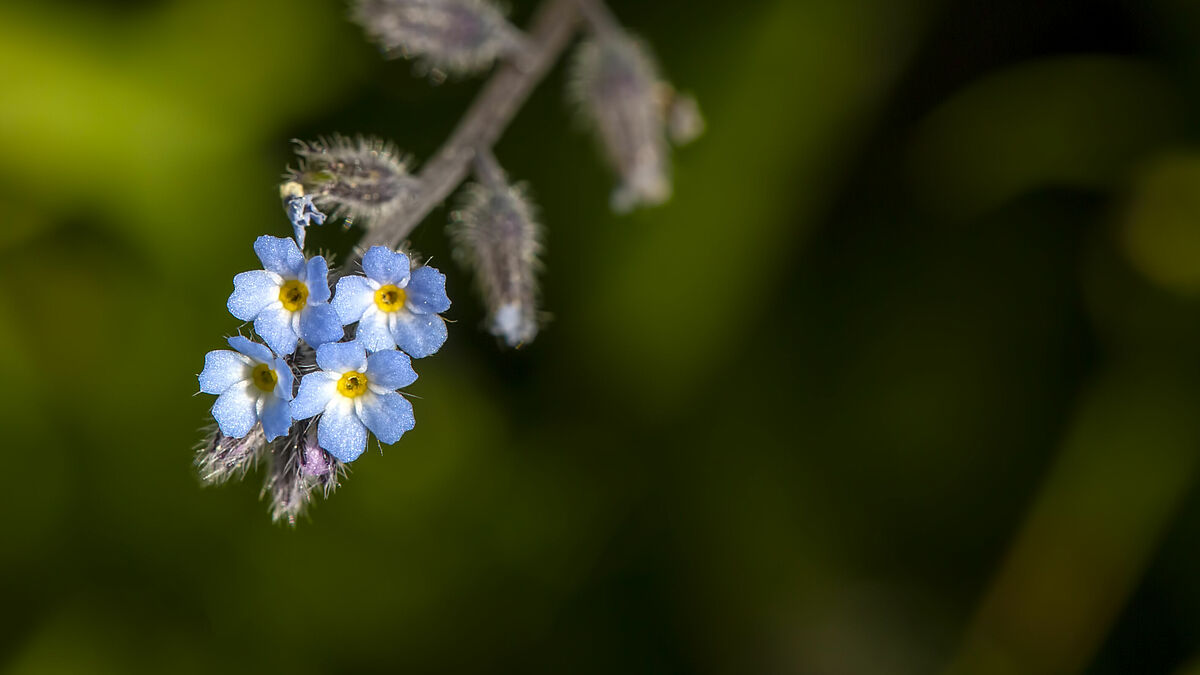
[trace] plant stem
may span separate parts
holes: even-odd
[[[506,177],[491,149],[483,148],[478,151],[473,161],[473,172],[477,181],[492,189],[501,190],[506,187]]]
[[[491,149],[532,91],[558,59],[574,34],[580,15],[578,0],[545,0],[536,12],[528,36],[529,49],[501,65],[477,96],[449,138],[417,174],[421,188],[410,204],[395,216],[371,226],[360,244],[363,251],[374,244],[395,248],[401,245],[415,227],[456,189],[468,175],[472,162],[478,151]]]

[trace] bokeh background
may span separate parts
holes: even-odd
[[[293,139],[335,132],[383,135],[421,159],[438,147],[479,85],[474,79],[432,86],[406,63],[384,61],[335,0],[10,1],[0,6],[0,456],[0,673],[285,673],[419,672],[920,674],[1200,673],[1200,251],[1200,6],[1191,0],[944,2],[929,0],[612,0],[618,16],[653,43],[667,75],[702,102],[709,133],[678,153],[674,201],[620,218],[606,210],[612,180],[564,103],[561,67],[538,90],[496,150],[513,176],[530,182],[548,229],[544,296],[553,320],[529,348],[505,352],[484,332],[469,276],[451,263],[440,210],[415,233],[413,244],[449,271],[455,323],[445,350],[422,363],[414,394],[418,424],[398,445],[364,455],[338,493],[293,529],[270,523],[258,481],[201,489],[190,456],[212,399],[193,395],[204,355],[238,327],[223,307],[235,273],[258,266],[249,246],[258,233],[288,234],[276,191]],[[358,235],[328,226],[309,235],[314,245],[348,252]],[[516,0],[512,15],[522,23],[534,3]]]

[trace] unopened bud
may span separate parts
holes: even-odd
[[[452,212],[452,235],[457,245],[456,256],[463,265],[474,270],[477,282],[489,312],[490,332],[505,341],[509,346],[517,347],[532,341],[538,330],[538,292],[537,273],[540,267],[541,229],[534,216],[534,209],[523,186],[511,186],[502,177],[499,181],[469,184],[464,191],[460,208]]]
[[[195,463],[202,482],[209,484],[221,484],[232,478],[243,478],[251,466],[255,465],[266,444],[265,436],[261,425],[255,425],[247,435],[241,438],[228,437],[215,428],[196,451]]]
[[[671,191],[670,174],[671,170],[657,68],[646,45],[619,30],[591,37],[578,47],[573,66],[572,94],[584,117],[596,131],[606,158],[622,181],[611,197],[613,210],[624,212],[640,205],[657,205],[669,198]]]
[[[300,185],[302,192],[327,210],[352,219],[374,219],[386,216],[405,205],[417,190],[419,183],[409,172],[405,158],[390,144],[376,139],[335,136],[330,139],[320,139],[314,142],[295,141],[295,151],[299,161],[298,169],[290,169],[284,178]]]
[[[521,33],[508,23],[501,12],[492,4],[483,0],[357,0],[354,10],[354,19],[362,25],[370,37],[393,55],[405,58],[415,58],[423,68],[435,73],[440,72],[467,74],[486,69],[498,58],[518,51],[522,45]]]
[[[307,430],[297,429],[284,440],[272,444],[271,466],[263,488],[264,495],[269,496],[272,519],[276,521],[285,521],[294,525],[298,517],[304,514],[319,492],[326,497],[337,487],[339,478],[342,473],[342,465],[318,447],[316,437],[316,425],[310,425]]]
[[[314,438],[307,439],[302,448],[302,452],[299,456],[301,471],[305,476],[317,478],[326,476],[335,471],[336,460],[325,451],[321,449]]]

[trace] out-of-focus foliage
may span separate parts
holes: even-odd
[[[412,388],[419,424],[397,445],[358,459],[344,488],[294,531],[271,525],[252,483],[201,490],[189,460],[210,400],[192,396],[205,351],[221,347],[232,274],[254,267],[253,237],[291,232],[276,192],[294,137],[363,133],[389,138],[419,159],[438,147],[479,82],[431,83],[377,53],[336,0],[173,0],[0,4],[0,405],[8,479],[0,493],[4,530],[0,551],[0,673],[337,672],[1068,673],[1194,673],[1200,650],[1200,495],[1194,485],[1200,435],[1200,13],[1188,0],[971,3],[901,0],[612,1],[613,11],[650,42],[666,73],[701,102],[708,132],[676,155],[674,198],[664,206],[616,218],[607,210],[611,176],[566,106],[562,67],[538,91],[496,149],[507,171],[532,184],[546,229],[543,307],[555,315],[527,350],[497,350],[465,274],[450,272],[452,336]],[[421,254],[449,258],[441,211],[413,234]],[[309,244],[345,255],[357,236],[331,224],[309,231]],[[522,26],[534,3],[514,2],[513,22]]]

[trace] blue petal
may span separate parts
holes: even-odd
[[[306,239],[306,226],[302,223],[293,221],[294,239],[300,248],[304,247]]]
[[[356,407],[362,421],[371,432],[384,444],[392,444],[398,441],[405,432],[415,427],[415,419],[411,403],[399,394],[394,392],[365,396],[356,399]]]
[[[291,354],[296,348],[297,336],[292,324],[292,313],[281,307],[261,312],[254,323],[256,331],[276,354],[283,355]]]
[[[227,301],[227,307],[231,314],[243,321],[249,321],[254,319],[270,304],[279,300],[280,279],[277,275],[263,270],[254,270],[237,274],[234,278],[235,289]]]
[[[262,423],[267,442],[288,434],[292,423],[289,403],[275,396],[266,396],[262,412]]]
[[[366,374],[371,385],[378,385],[384,389],[393,391],[411,384],[417,380],[417,374],[412,367],[410,356],[401,352],[394,349],[372,353],[367,359],[368,363]]]
[[[373,303],[375,290],[367,279],[361,276],[348,276],[337,280],[336,292],[330,304],[338,314],[343,325],[347,325],[361,319],[366,311]]]
[[[311,197],[306,196],[302,198],[304,200],[303,213],[307,215],[311,224],[319,226],[324,224],[327,216],[315,206]]]
[[[311,224],[322,225],[326,219],[326,215],[317,209],[313,202],[311,196],[290,196],[286,202],[287,217],[296,229],[298,233],[302,233],[304,228]],[[299,246],[303,247],[302,239]]]
[[[446,276],[435,268],[424,266],[414,271],[407,287],[407,308],[416,314],[441,313],[449,309],[451,303],[445,291]]]
[[[409,259],[405,254],[392,251],[384,246],[372,246],[363,257],[362,264],[364,271],[369,278],[381,284],[394,284],[402,288],[406,286],[410,275],[410,264]]]
[[[342,339],[344,332],[342,324],[333,308],[329,304],[323,304],[309,305],[301,310],[299,318],[299,326],[300,336],[311,346],[315,347]]]
[[[293,381],[294,377],[291,368],[285,360],[281,357],[276,357],[273,366],[278,380],[275,392],[276,396],[286,401],[290,401],[293,396]]]
[[[299,420],[307,419],[324,411],[333,397],[337,395],[336,388],[339,375],[335,373],[316,371],[303,376],[296,396],[290,403],[290,413],[293,418]]]
[[[221,394],[235,384],[247,380],[250,374],[250,368],[247,358],[235,352],[227,350],[215,350],[207,353],[205,357],[205,365],[198,377],[200,391],[210,394]]]
[[[235,336],[228,339],[228,344],[236,351],[252,359],[258,363],[264,363],[271,364],[275,358],[274,354],[264,345],[252,341],[242,336]]]
[[[417,315],[402,311],[391,314],[389,327],[397,346],[414,358],[422,358],[437,352],[447,339],[447,331],[444,320],[436,314]]]
[[[341,462],[351,462],[360,456],[365,449],[367,440],[367,430],[355,412],[355,406],[351,400],[342,396],[340,401],[336,401],[325,410],[318,423],[318,444]]]
[[[369,308],[358,324],[355,339],[369,352],[394,349],[396,345],[388,325],[388,315],[373,308]]]
[[[212,409],[212,414],[223,434],[235,438],[241,438],[247,435],[258,420],[257,409],[257,391],[249,381],[245,381],[229,388],[218,397]]]
[[[367,365],[366,355],[363,347],[356,340],[351,342],[331,343],[324,344],[316,348],[316,360],[322,370],[337,373],[344,373],[350,371],[364,371]]]
[[[305,282],[309,290],[308,304],[325,303],[330,299],[330,290],[327,277],[328,273],[328,266],[326,260],[321,256],[316,256],[307,262]]]
[[[254,242],[254,250],[263,264],[264,269],[273,272],[289,279],[299,278],[303,272],[305,263],[304,257],[295,241],[291,239],[262,235]]]

